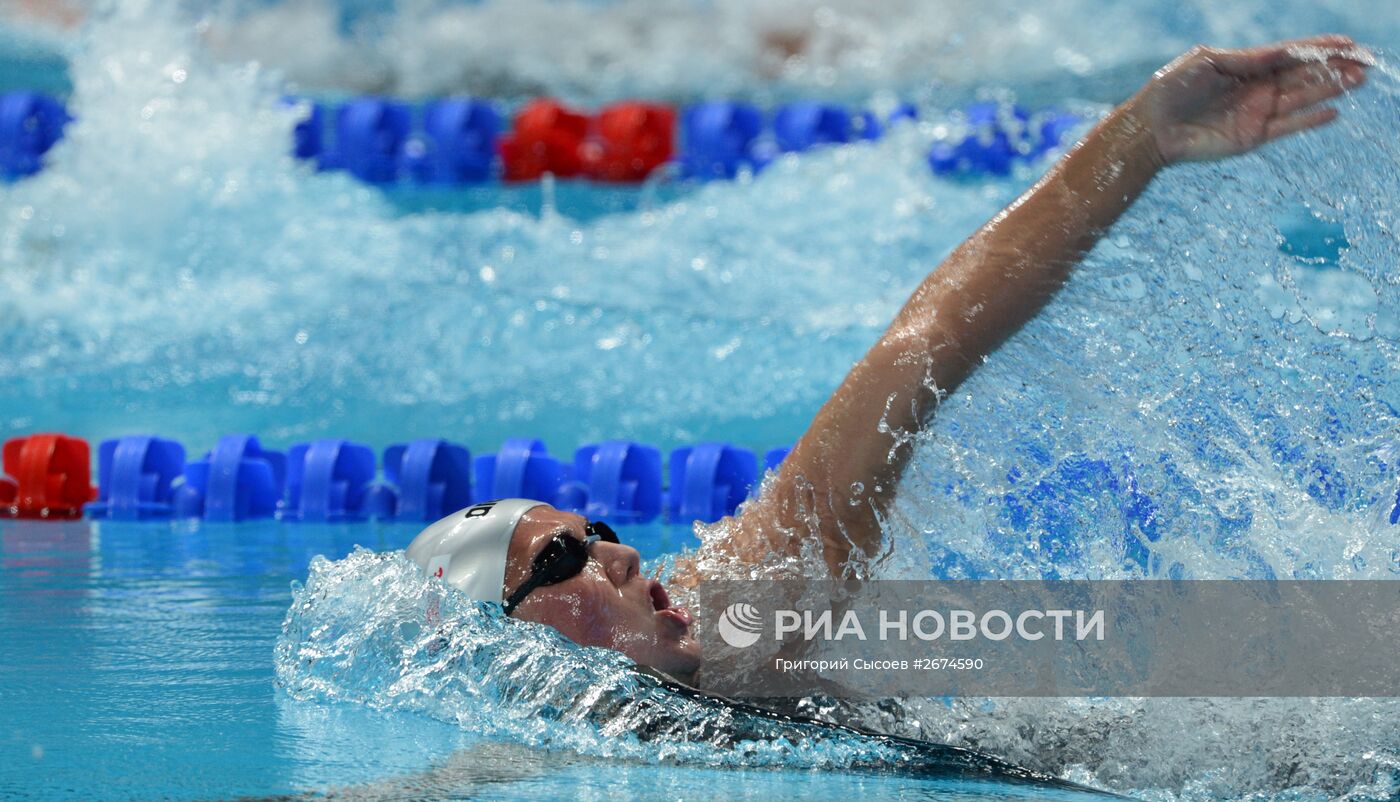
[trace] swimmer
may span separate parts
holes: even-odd
[[[1139,92],[1111,112],[1029,190],[965,241],[920,284],[883,335],[856,364],[815,417],[761,497],[744,506],[725,538],[706,541],[699,552],[677,558],[671,582],[694,587],[702,564],[757,567],[814,553],[834,577],[860,577],[885,546],[879,523],[911,455],[913,439],[947,393],[953,392],[988,355],[1046,306],[1080,260],[1163,169],[1177,163],[1223,159],[1331,122],[1338,112],[1323,103],[1363,84],[1372,57],[1347,37],[1332,34],[1237,51],[1197,47],[1158,71]],[[553,626],[576,643],[619,650],[637,663],[702,688],[704,659],[689,612],[674,605],[661,582],[641,575],[638,551],[620,543],[607,525],[533,501],[508,499],[458,512],[430,526],[408,547],[409,558],[477,600],[503,603],[508,615]]]

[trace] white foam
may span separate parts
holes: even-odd
[[[505,211],[400,215],[382,195],[339,175],[316,175],[286,156],[293,116],[276,105],[282,87],[260,70],[211,58],[192,25],[159,2],[129,2],[91,20],[71,65],[77,121],[41,176],[0,189],[0,429],[64,428],[98,437],[150,428],[199,448],[227,430],[255,430],[273,443],[330,433],[382,444],[409,436],[445,435],[487,448],[509,434],[545,434],[558,451],[596,436],[630,436],[665,444],[725,436],[758,446],[789,442],[926,271],[976,225],[1007,203],[1035,171],[987,185],[935,180],[922,161],[929,132],[909,127],[877,144],[834,149],[779,163],[755,181],[713,184],[674,202],[586,221]],[[1385,62],[1333,128],[1228,164],[1177,169],[1164,177],[1080,271],[1064,295],[943,407],[902,489],[889,575],[967,572],[996,575],[1393,578],[1400,569],[1389,514],[1397,480],[1396,199],[1400,192],[1395,81]],[[1395,706],[1388,702],[1000,701],[921,711],[923,731],[1160,796],[1383,794],[1396,762]],[[1302,201],[1344,225],[1349,246],[1331,276],[1278,250],[1277,217]],[[1257,39],[1263,6],[1237,5],[1202,16]],[[716,88],[756,80],[721,52]],[[620,92],[630,77],[603,72],[590,93]],[[1132,537],[1147,540],[1146,568],[1129,558]],[[503,4],[474,12],[511,19]],[[585,83],[572,65],[557,80]],[[503,86],[529,71],[509,67]]]

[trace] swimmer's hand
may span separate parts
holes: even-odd
[[[1163,164],[1217,159],[1240,154],[1280,137],[1324,125],[1336,118],[1337,109],[1317,105],[1361,85],[1374,58],[1347,36],[1327,35],[1238,50],[1220,50],[1198,46],[1160,70],[1127,105],[1151,132]]]

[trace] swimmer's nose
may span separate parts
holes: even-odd
[[[621,587],[640,574],[640,554],[636,549],[625,545],[599,541],[592,548],[594,558],[604,567],[610,581],[617,587]]]

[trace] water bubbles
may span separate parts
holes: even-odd
[[[1169,170],[1119,224],[1110,244],[1095,250],[1053,304],[941,405],[887,520],[909,557],[890,561],[890,576],[917,577],[952,567],[976,576],[1365,579],[1400,578],[1400,554],[1388,516],[1395,502],[1395,462],[1378,471],[1371,456],[1379,444],[1400,442],[1393,376],[1400,375],[1400,352],[1376,334],[1375,319],[1400,303],[1400,247],[1391,235],[1376,236],[1400,195],[1400,145],[1363,132],[1384,129],[1394,117],[1392,78],[1380,77],[1375,93],[1360,93],[1334,129],[1275,145],[1248,159]],[[1355,757],[1366,749],[1400,743],[1395,717],[1393,700],[1097,701],[959,700],[956,713],[925,707],[925,729],[968,732],[973,741],[1043,755],[1060,752],[1052,767],[1078,763],[1102,779],[1135,762],[1133,787],[1164,796],[1207,799],[1310,787],[1323,797],[1391,780]],[[1319,208],[1349,207],[1341,219],[1349,248],[1329,265],[1302,265],[1270,235],[1283,208],[1301,195]],[[1201,730],[1258,748],[1219,759]],[[1109,732],[1120,747],[1081,750],[1076,739],[1089,731]],[[1160,791],[1167,776],[1189,777],[1208,791]],[[1015,721],[1033,721],[1046,738],[1013,736]],[[1200,766],[1224,766],[1212,779]],[[919,541],[935,525],[936,542]]]
[[[754,714],[713,699],[678,694],[638,671],[617,651],[576,646],[552,628],[506,618],[497,606],[478,603],[442,583],[431,581],[400,552],[381,554],[359,549],[341,561],[314,558],[305,585],[297,588],[275,648],[276,681],[293,700],[338,701],[427,715],[486,737],[604,757],[726,766],[832,768],[875,765],[890,771],[906,764],[915,770],[933,754],[844,731]]]
[[[1370,43],[1400,42],[1400,26],[1386,15],[1367,13],[1364,5],[1281,5],[1260,0],[1191,4],[1187,12],[1168,14],[1141,0],[1105,6],[1090,0],[1067,0],[1033,14],[1011,0],[941,2],[930,6],[898,0],[829,0],[812,9],[779,2],[676,3],[660,14],[649,0],[561,4],[545,0],[496,0],[467,4],[432,3],[386,9],[374,4],[305,0],[293,3],[238,4],[208,14],[206,40],[229,63],[259,62],[281,71],[300,86],[417,96],[458,93],[503,96],[549,95],[599,102],[629,96],[677,99],[759,93],[792,96],[822,91],[852,98],[878,91],[924,92],[932,82],[961,91],[996,84],[1054,81],[1057,89],[1068,82],[1071,95],[1104,96],[1102,85],[1077,90],[1087,75],[1124,93],[1124,73],[1136,80],[1200,40],[1221,46],[1253,44],[1310,30],[1365,32]]]
[[[746,184],[717,182],[642,213],[622,212],[585,221],[489,208],[475,213],[401,214],[380,194],[339,175],[303,171],[284,155],[293,118],[262,79],[208,64],[170,26],[119,17],[104,29],[114,70],[94,81],[91,63],[79,59],[74,107],[82,126],[60,145],[44,175],[1,189],[6,207],[33,211],[2,216],[0,260],[0,303],[20,316],[57,304],[42,279],[51,263],[87,276],[83,304],[64,306],[61,342],[102,340],[107,398],[137,398],[145,362],[197,366],[203,388],[229,389],[243,363],[253,362],[270,383],[321,409],[316,432],[386,443],[410,430],[441,431],[444,408],[493,407],[473,436],[486,443],[520,433],[519,400],[551,410],[584,403],[593,414],[530,420],[532,433],[567,447],[597,437],[630,437],[664,444],[719,437],[760,447],[796,439],[802,424],[791,411],[819,403],[929,267],[928,253],[946,250],[1017,190],[1011,186],[950,203],[931,222],[898,222],[942,192],[927,171],[907,169],[920,143],[895,141],[812,154]],[[170,392],[162,400],[169,435],[201,443],[229,428],[265,428],[278,413],[304,418],[303,410],[233,408],[210,415],[200,386],[183,396]],[[21,330],[8,373],[0,367],[14,405],[34,396],[19,359],[65,371],[82,371],[87,357]],[[157,64],[179,63],[190,75],[177,98],[164,97],[120,42],[160,40]],[[132,130],[131,117],[142,107],[154,110],[149,134]],[[396,415],[382,415],[380,387],[395,386]],[[615,340],[618,320],[635,322],[638,336]],[[28,218],[50,225],[41,246]],[[633,343],[639,348],[596,348],[599,341]],[[333,414],[333,398],[348,400],[344,417]],[[449,378],[439,384],[422,381],[429,369]],[[560,377],[546,384],[528,380],[544,372]],[[745,398],[745,415],[733,416],[735,398]],[[294,342],[298,330],[318,332],[305,343]],[[955,199],[969,195],[968,187],[946,187]],[[520,312],[559,317],[532,321]]]
[[[735,337],[711,350],[711,356],[717,361],[722,361],[727,359],[739,349],[743,342],[743,338]]]
[[[915,135],[782,160],[748,182],[710,184],[652,209],[574,220],[554,210],[554,193],[578,188],[544,182],[540,217],[508,209],[408,214],[382,193],[292,164],[285,154],[293,120],[258,69],[218,67],[172,20],[123,10],[97,25],[72,66],[78,122],[41,176],[1,188],[0,278],[5,360],[0,361],[0,419],[25,429],[56,375],[84,377],[103,407],[55,404],[43,422],[107,436],[131,424],[109,410],[159,407],[165,434],[206,445],[227,429],[333,434],[385,444],[408,433],[439,434],[473,408],[472,439],[488,444],[526,430],[564,449],[596,437],[632,437],[664,445],[720,437],[759,447],[791,441],[932,264],[1021,190],[1026,177],[972,186],[935,181]],[[1334,127],[1223,165],[1184,165],[1165,174],[1046,312],[941,405],[886,522],[904,559],[890,573],[916,577],[943,570],[969,576],[1390,577],[1400,576],[1400,548],[1374,505],[1394,502],[1394,478],[1365,461],[1376,443],[1400,441],[1396,420],[1397,252],[1392,213],[1400,188],[1391,79],[1379,75]],[[631,90],[657,98],[694,80],[695,95],[747,91],[753,44],[709,33],[712,15],[747,23],[752,3],[695,4],[651,26],[645,4],[550,4],[513,0],[392,17],[397,39],[360,62],[313,3],[269,9],[281,21],[243,43],[306,59],[292,72],[409,91],[470,91],[472,76],[599,97]],[[1394,747],[1394,706],[1381,702],[972,700],[930,704],[908,724],[1063,768],[1071,764],[1161,796],[1192,785],[1236,795],[1312,782],[1339,795],[1370,776],[1355,755]],[[424,588],[404,567],[359,556],[340,566],[320,565],[292,610],[278,656],[279,677],[298,696],[406,708],[527,742],[574,743],[568,725],[536,728],[533,710],[502,710],[497,692],[539,679],[564,688],[628,687],[611,658],[510,631],[488,614],[458,606],[453,623],[474,627],[461,646],[431,651]],[[1030,32],[980,4],[930,4],[927,10],[838,2],[839,18],[886,20],[851,43],[808,39],[774,80],[783,86],[880,84],[921,64],[953,82],[1098,69],[1176,53],[1182,43],[1128,11],[1075,1]],[[1302,264],[1273,238],[1282,194],[1299,196],[1343,226],[1348,248],[1329,265]],[[615,70],[581,74],[560,48],[580,41],[560,30],[641,43],[660,31],[672,52],[620,47]],[[548,654],[538,673],[472,675],[471,643],[494,655]],[[1302,31],[1310,13],[1258,3],[1255,23]],[[599,752],[632,748],[585,727],[578,739]],[[1106,42],[1081,21],[1107,15],[1123,32]],[[308,27],[326,23],[331,46],[308,53]],[[1212,33],[1235,30],[1204,6],[1192,11]],[[844,58],[883,49],[887,55],[852,73]],[[873,420],[870,429],[903,443],[910,435]],[[1019,47],[1020,34],[1058,43],[1056,49]],[[1230,753],[1229,778],[1202,771]],[[179,64],[184,82],[149,65]],[[930,35],[963,48],[923,47]]]

